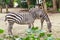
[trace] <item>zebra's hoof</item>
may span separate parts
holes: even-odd
[[[51,30],[48,32],[53,32]]]

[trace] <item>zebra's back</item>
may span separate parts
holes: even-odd
[[[8,13],[5,18],[6,21],[11,21],[15,23],[22,24],[26,24],[31,23],[35,20],[34,19],[30,13],[26,12],[22,12],[20,13]]]

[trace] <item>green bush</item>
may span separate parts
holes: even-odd
[[[46,3],[47,7],[53,7],[53,3],[52,0],[46,0]]]
[[[18,6],[19,7],[24,8],[28,8],[27,2],[20,2],[23,1],[27,1],[25,0],[17,0]]]
[[[30,0],[31,4],[31,5],[35,5],[36,4],[36,0]]]
[[[10,36],[6,36],[2,38],[0,38],[0,40],[5,40],[3,39],[7,40],[5,39],[14,40],[41,40],[42,37],[43,39],[44,40],[60,40],[60,38],[54,38],[51,33],[47,34],[45,34],[47,33],[43,30],[38,29],[38,27],[33,27],[31,28],[26,30],[26,36],[25,37],[21,37],[18,35]],[[3,33],[4,32],[1,28],[0,31],[0,33]]]
[[[17,0],[18,6],[19,7],[21,7],[21,0]]]
[[[46,2],[47,7],[52,7],[54,5],[50,2]]]
[[[5,0],[5,4],[10,4],[10,0]]]
[[[58,12],[60,12],[60,8],[59,7]]]
[[[28,8],[28,6],[26,2],[22,2],[20,7],[23,8]]]

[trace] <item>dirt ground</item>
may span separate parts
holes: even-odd
[[[60,13],[48,13],[48,15],[51,21],[52,25],[52,32],[53,36],[57,38],[57,37],[60,38]],[[20,25],[15,23],[13,27],[13,34],[22,34],[22,35],[26,32],[24,31],[28,29],[28,25]],[[0,29],[4,29],[5,30],[5,34],[7,34],[8,23],[4,21],[5,17],[5,15],[8,13],[4,14],[6,13],[0,13]],[[34,26],[36,26],[40,28],[41,28],[40,25],[41,27],[40,22],[40,20],[38,19],[36,19],[34,23]],[[44,24],[43,30],[47,31],[48,32],[47,26],[45,21]]]

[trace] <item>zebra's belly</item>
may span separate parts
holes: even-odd
[[[29,24],[34,22],[34,19],[32,18],[26,18],[24,19],[19,21],[11,19],[7,19],[8,22],[11,22],[19,24]]]
[[[30,18],[26,18],[22,20],[19,24],[29,24],[34,22],[34,19],[32,18],[28,19]]]
[[[34,22],[34,20],[26,20],[19,23],[20,24],[29,24]]]

